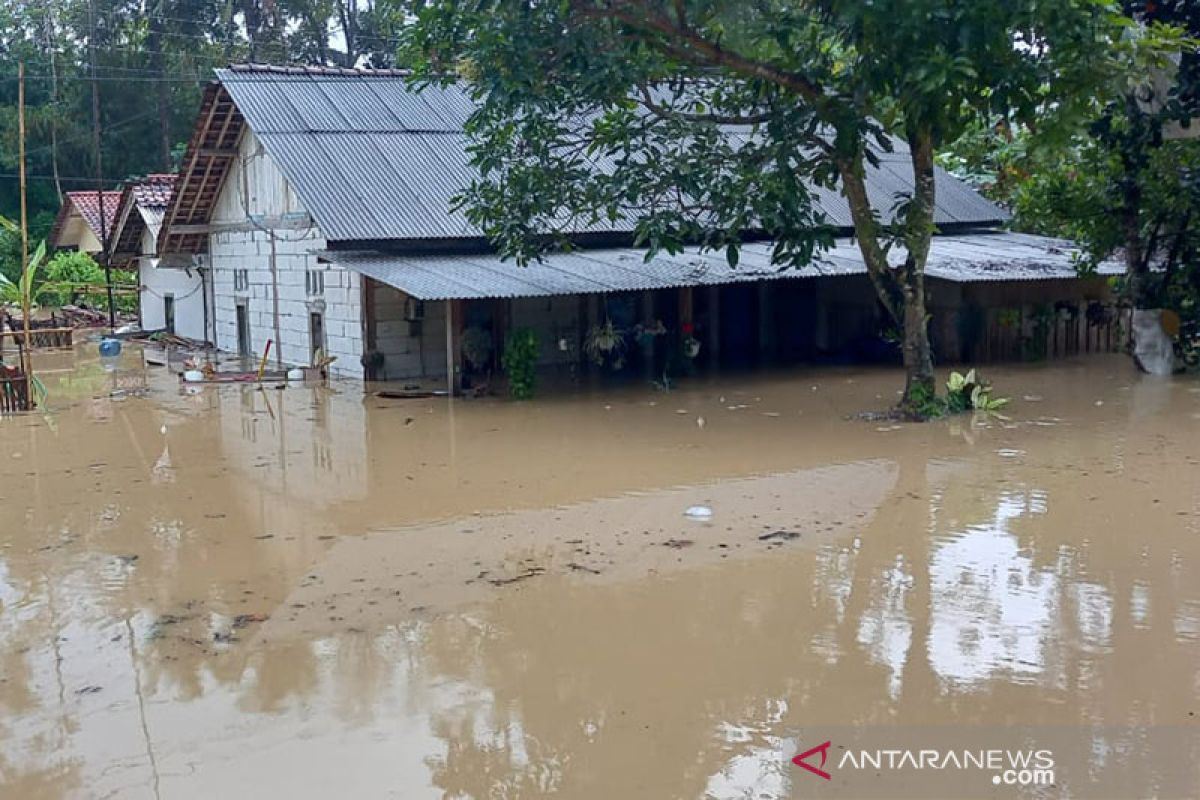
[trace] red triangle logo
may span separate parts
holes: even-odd
[[[831,740],[814,747],[794,757],[792,761],[794,764],[807,770],[818,776],[827,780],[831,780],[831,775],[823,769],[827,760],[827,752],[831,744]],[[820,752],[820,768],[807,763],[806,759]]]

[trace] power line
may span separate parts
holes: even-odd
[[[25,80],[49,81],[89,83],[93,80],[97,80],[107,83],[121,83],[125,82],[142,83],[205,83],[214,79],[213,76],[175,77],[118,76],[99,76],[93,79],[87,76],[53,75],[27,75]],[[0,81],[15,82],[17,78],[0,78]]]
[[[58,179],[64,182],[79,183],[87,183],[94,184],[98,181],[94,176],[90,177],[86,176],[66,176],[60,175]],[[51,181],[55,180],[54,175],[34,174],[26,174],[27,180],[44,180]],[[19,178],[19,173],[0,173],[0,179],[14,179]],[[113,180],[112,183],[116,184],[123,183],[125,180]]]

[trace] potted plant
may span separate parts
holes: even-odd
[[[614,326],[610,318],[602,324],[593,325],[589,330],[584,340],[584,350],[588,357],[598,366],[603,366],[606,362],[610,363],[614,370],[619,370],[624,364],[624,352],[626,348],[625,333]]]

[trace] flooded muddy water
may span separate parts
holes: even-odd
[[[1004,417],[899,425],[846,418],[891,404],[901,377],[889,370],[810,370],[694,381],[668,394],[638,387],[557,394],[531,402],[380,399],[347,382],[324,387],[208,387],[186,393],[162,368],[143,368],[135,348],[110,372],[84,347],[76,354],[43,354],[37,361],[51,394],[47,413],[0,419],[0,798],[526,798],[1063,797],[1200,797],[1200,381],[1143,379],[1122,356],[989,370],[999,394],[1014,398]],[[982,751],[1039,753],[1053,762],[1050,776],[959,762]],[[934,753],[889,766],[887,751]],[[690,506],[711,508],[710,519],[684,516]]]

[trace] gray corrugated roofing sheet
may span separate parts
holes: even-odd
[[[450,198],[463,190],[476,174],[467,154],[463,125],[473,109],[473,102],[460,87],[429,87],[420,92],[409,88],[404,77],[397,72],[290,70],[244,67],[217,71],[218,76],[270,156],[276,161],[328,240],[339,241],[481,237],[461,212],[450,212]],[[936,176],[938,196],[935,222],[991,225],[1006,219],[1006,213],[939,168]],[[901,141],[896,153],[889,154],[880,168],[868,169],[868,188],[874,204],[886,220],[895,202],[895,194],[907,190],[912,181]],[[851,221],[846,201],[838,192],[820,189],[815,194],[831,225],[849,228]],[[630,232],[635,221],[629,217],[612,224],[592,225],[579,230]],[[611,159],[598,156],[599,169],[611,169]]]
[[[645,251],[633,249],[600,249],[551,254],[542,261],[522,267],[492,255],[436,256],[407,256],[368,251],[320,251],[319,257],[425,300],[507,298],[615,292],[724,284],[762,280],[867,274],[855,242],[843,238],[815,262],[800,269],[782,269],[771,263],[771,243],[744,244],[737,268],[730,268],[722,254],[689,249],[677,255],[660,254],[646,262]],[[1013,233],[984,233],[961,236],[935,236],[926,269],[928,276],[958,282],[1068,279],[1077,276],[1071,246],[1059,240]],[[1122,265],[1106,262],[1100,274],[1120,274]]]
[[[160,208],[144,207],[139,207],[138,211],[143,219],[147,227],[151,232],[152,236],[157,239],[163,220],[165,214],[165,210]]]

